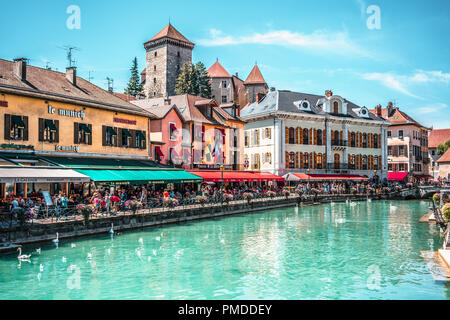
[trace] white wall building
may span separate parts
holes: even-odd
[[[245,138],[244,159],[249,162],[249,170],[258,170],[273,173],[282,176],[288,173],[332,174],[349,174],[365,176],[372,178],[375,174],[382,180],[387,178],[387,129],[389,122],[369,112],[367,108],[358,106],[347,100],[328,91],[323,96],[273,89],[262,99],[242,109],[241,118],[247,122],[245,126]]]

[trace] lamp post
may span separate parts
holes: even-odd
[[[220,191],[221,205],[223,205],[223,179],[224,165],[222,164],[220,165],[221,177],[221,186]]]

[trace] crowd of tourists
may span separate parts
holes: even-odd
[[[32,208],[38,216],[47,215],[50,206],[53,215],[60,218],[81,210],[85,206],[90,206],[93,215],[105,215],[116,214],[121,211],[151,208],[167,206],[171,207],[199,203],[210,203],[245,199],[250,194],[252,199],[279,196],[288,194],[313,195],[376,194],[387,193],[414,186],[413,184],[391,183],[378,184],[373,182],[300,182],[291,186],[287,183],[281,183],[273,185],[238,184],[228,185],[221,187],[220,183],[215,184],[203,183],[199,189],[192,185],[185,185],[181,188],[167,189],[155,189],[134,186],[120,187],[113,192],[108,188],[99,188],[90,196],[84,197],[74,193],[68,195],[63,192],[53,195],[51,200],[53,204],[46,203],[42,195],[38,192],[32,197],[25,198],[20,196],[16,197],[10,197],[9,207],[8,211],[12,212],[21,208],[26,209]]]

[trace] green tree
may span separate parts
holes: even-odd
[[[187,62],[182,67],[181,72],[177,80],[175,88],[176,95],[187,94],[204,97],[205,98],[211,98],[211,90],[210,79],[208,75],[207,71],[203,63],[199,62],[195,65]]]
[[[437,150],[438,155],[443,155],[450,147],[450,140],[446,141],[445,143],[438,145]]]
[[[143,86],[141,83],[139,75],[137,58],[136,56],[133,60],[131,69],[131,76],[127,87],[124,92],[124,93],[135,97],[136,96],[143,90]]]
[[[202,62],[198,62],[195,67],[198,78],[197,80],[198,82],[198,95],[205,98],[211,98],[212,93],[211,92],[211,79],[208,74],[207,70]]]

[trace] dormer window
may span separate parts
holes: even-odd
[[[338,114],[339,112],[339,104],[336,100],[333,104],[333,112],[334,114]]]
[[[299,110],[304,111],[311,111],[310,105],[309,101],[305,100],[300,101],[294,102],[294,106],[295,104]]]
[[[366,107],[362,107],[359,111],[359,116],[365,118],[370,118],[368,109]]]

